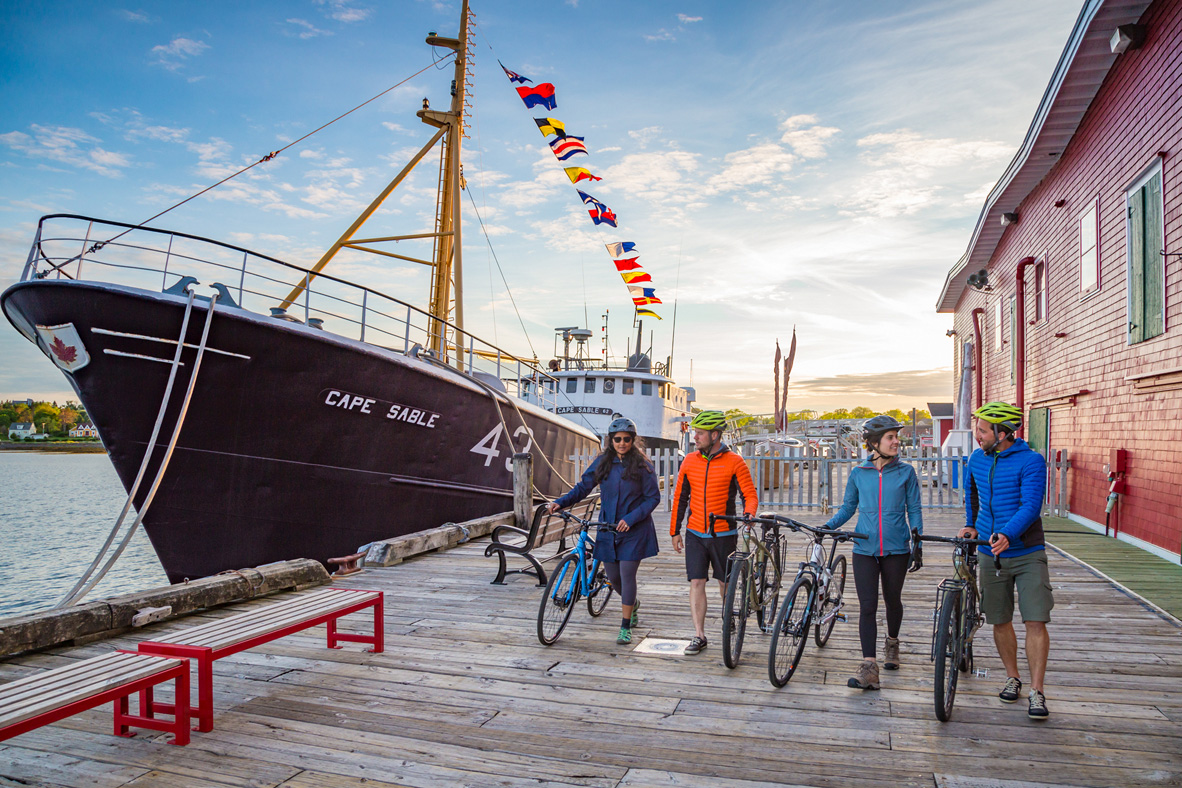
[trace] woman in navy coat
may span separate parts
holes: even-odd
[[[632,642],[631,630],[638,625],[637,572],[641,560],[657,555],[659,551],[655,526],[651,515],[661,499],[655,470],[641,450],[634,421],[618,417],[609,425],[607,446],[593,462],[573,489],[550,504],[548,508],[551,513],[583,500],[597,485],[600,490],[600,523],[615,524],[615,530],[599,529],[593,555],[603,561],[611,586],[621,596],[622,618],[617,644],[626,645]]]

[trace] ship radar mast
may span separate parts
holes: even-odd
[[[281,306],[286,309],[297,299],[314,276],[325,268],[341,249],[347,248],[429,266],[432,270],[428,307],[431,318],[428,343],[429,349],[442,359],[455,358],[457,364],[461,355],[454,332],[449,323],[462,330],[464,324],[462,274],[462,225],[460,207],[460,192],[463,187],[460,152],[464,133],[469,61],[468,51],[471,32],[468,0],[462,0],[459,38],[449,38],[430,33],[425,40],[430,46],[448,49],[455,53],[450,109],[446,111],[431,109],[427,98],[416,115],[425,123],[436,128],[436,132],[315,264],[307,278],[293,289]],[[414,168],[442,139],[435,223],[432,232],[364,238],[354,237],[361,227],[406,178]],[[405,240],[429,238],[434,243],[430,261],[393,252],[381,246]]]

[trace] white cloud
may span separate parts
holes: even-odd
[[[155,63],[171,71],[176,71],[183,67],[186,60],[200,55],[206,50],[210,48],[205,42],[198,41],[183,37],[176,37],[168,44],[155,46],[149,52],[157,57]]]
[[[826,156],[826,146],[832,138],[840,132],[838,128],[818,126],[816,115],[795,115],[785,120],[780,126],[785,130],[780,140],[790,146],[796,154],[803,158],[822,158]]]
[[[664,28],[660,28],[657,33],[651,35],[645,33],[644,38],[648,42],[667,41],[675,40],[675,36],[670,32]]]
[[[704,18],[700,16],[694,17],[689,16],[685,14],[679,13],[677,17],[681,23],[685,24],[699,22]]]
[[[331,31],[322,30],[316,27],[308,21],[298,18],[290,18],[285,20],[287,24],[291,26],[287,32],[288,35],[294,35],[301,39],[307,39],[323,35],[334,35]]]
[[[641,147],[645,147],[650,142],[658,137],[662,134],[663,130],[660,126],[651,126],[636,130],[632,130],[628,131],[628,135],[639,143]]]
[[[401,133],[406,133],[407,129],[400,124],[386,121],[388,122],[382,122],[381,125],[385,128],[390,131]]]
[[[333,19],[342,22],[357,22],[362,21],[369,17],[372,9],[354,7],[349,0],[314,0],[318,6],[327,6],[326,14]]]
[[[299,151],[298,157],[302,159],[321,159],[324,155],[322,151],[307,149]]]
[[[141,11],[134,12],[129,10],[119,10],[118,12],[125,20],[136,23],[149,23],[155,21],[145,13]]]
[[[775,143],[763,143],[744,150],[729,153],[724,157],[725,167],[709,179],[708,183],[711,190],[715,192],[725,192],[749,188],[753,185],[766,184],[774,181],[777,177],[788,173],[798,158]]]
[[[124,154],[105,150],[97,144],[101,141],[78,128],[32,124],[30,128],[32,135],[17,131],[0,135],[0,143],[35,159],[46,159],[75,167],[83,168],[108,177],[118,177],[122,175],[121,169],[130,166],[130,158]]]

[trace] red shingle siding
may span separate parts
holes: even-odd
[[[971,310],[983,306],[982,335],[984,401],[1017,399],[1009,368],[1012,338],[1007,316],[1002,330],[1006,344],[1001,352],[993,351],[994,303],[999,297],[1006,303],[1015,292],[1016,262],[1029,255],[1047,261],[1049,318],[1026,328],[1025,406],[1087,389],[1074,406],[1055,406],[1051,412],[1050,447],[1067,451],[1073,465],[1068,475],[1070,511],[1102,523],[1108,486],[1105,470],[1111,448],[1128,449],[1127,491],[1112,517],[1119,530],[1175,553],[1182,551],[1182,388],[1138,394],[1125,376],[1182,367],[1182,257],[1166,256],[1165,333],[1131,347],[1127,343],[1127,274],[1125,190],[1155,161],[1162,161],[1166,252],[1182,251],[1182,2],[1152,3],[1140,22],[1148,27],[1145,45],[1119,56],[1058,164],[1019,206],[1020,222],[1008,228],[990,262],[991,294],[967,289],[957,306],[955,328],[961,340],[973,337]],[[1099,198],[1100,290],[1082,299],[1079,295],[1078,216]],[[1034,266],[1026,268],[1025,301],[1028,321],[1035,314]]]

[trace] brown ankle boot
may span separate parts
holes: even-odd
[[[877,663],[870,660],[864,660],[859,666],[854,676],[848,680],[847,686],[851,688],[866,690],[875,690],[879,689],[879,672]]]
[[[900,647],[898,638],[892,638],[888,636],[885,640],[884,649],[884,660],[883,667],[887,670],[897,670],[900,664],[899,657],[899,653]]]

